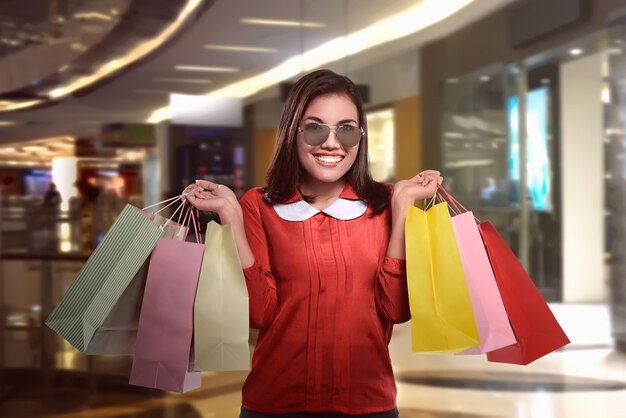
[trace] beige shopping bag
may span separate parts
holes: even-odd
[[[205,251],[194,306],[194,333],[195,371],[221,371],[246,370],[250,368],[250,361],[248,341],[249,337],[249,318],[248,295],[244,277],[230,225],[221,226],[213,221],[207,225],[205,244]]]

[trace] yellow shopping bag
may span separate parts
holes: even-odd
[[[405,227],[406,253],[408,288],[411,315],[412,351],[417,352],[446,353],[456,353],[478,345],[480,341],[453,228],[446,202],[442,202],[425,211],[413,206],[409,207]]]

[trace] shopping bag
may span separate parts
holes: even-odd
[[[516,340],[507,315],[477,226],[472,212],[466,212],[452,217],[452,221],[468,286],[470,296],[481,342],[479,346],[473,347],[459,354],[482,354],[516,343]]]
[[[149,257],[142,265],[111,310],[102,325],[97,329],[87,349],[86,354],[103,355],[132,355],[137,331],[140,310],[148,269]],[[182,240],[188,229],[157,214],[152,214],[144,211],[141,213],[162,229],[164,233],[163,238]]]
[[[494,362],[508,363],[525,365],[565,345],[570,342],[535,285],[517,258],[497,231],[491,222],[487,221],[478,225],[508,316],[517,340],[515,344],[487,353],[488,360]]]
[[[245,280],[230,225],[220,225],[212,221],[207,226],[206,232],[204,256],[194,304],[194,333],[195,371],[221,371],[246,370],[250,368],[249,337],[249,319],[248,296]]]
[[[96,247],[59,303],[46,319],[45,324],[83,353],[104,352],[109,345],[106,335],[94,337],[109,315],[116,303],[131,283],[160,238],[164,235],[164,231],[156,225],[136,207],[127,204],[113,224],[100,244]]]
[[[482,354],[516,343],[516,340],[503,304],[491,266],[476,223],[476,219],[471,211],[467,210],[447,192],[443,186],[439,185],[439,196],[441,200],[446,199],[449,204],[449,209],[453,212],[452,223],[470,296],[480,338],[480,345],[468,349],[458,354]]]
[[[200,387],[202,374],[193,371],[193,307],[204,251],[204,244],[160,238],[151,256],[141,310],[129,384],[179,392],[186,392]]]
[[[407,275],[411,318],[412,348],[414,352],[455,353],[480,344],[472,307],[447,204],[442,202],[425,211],[410,205],[408,210],[405,228]]]

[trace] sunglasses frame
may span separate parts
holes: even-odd
[[[313,124],[318,125],[325,126],[330,129],[327,134],[320,143],[312,144],[307,140],[304,127],[297,127],[298,132],[303,133],[305,142],[309,145],[316,146],[322,144],[327,140],[330,135],[331,131],[334,132],[337,139],[341,144],[343,146],[347,148],[352,148],[358,145],[363,137],[364,137],[365,133],[362,127],[358,126],[359,131],[360,129],[360,136],[358,141],[353,145],[349,146],[344,144],[344,143],[337,134],[337,129],[343,126],[351,126],[355,127],[357,126],[347,124],[333,125],[316,122],[310,122],[304,126]]]

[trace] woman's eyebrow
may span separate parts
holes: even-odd
[[[338,124],[339,125],[347,123],[353,123],[357,124],[357,122],[355,120],[351,119],[346,119],[339,121]],[[324,123],[321,119],[315,116],[307,116],[304,120],[310,119],[320,123]]]

